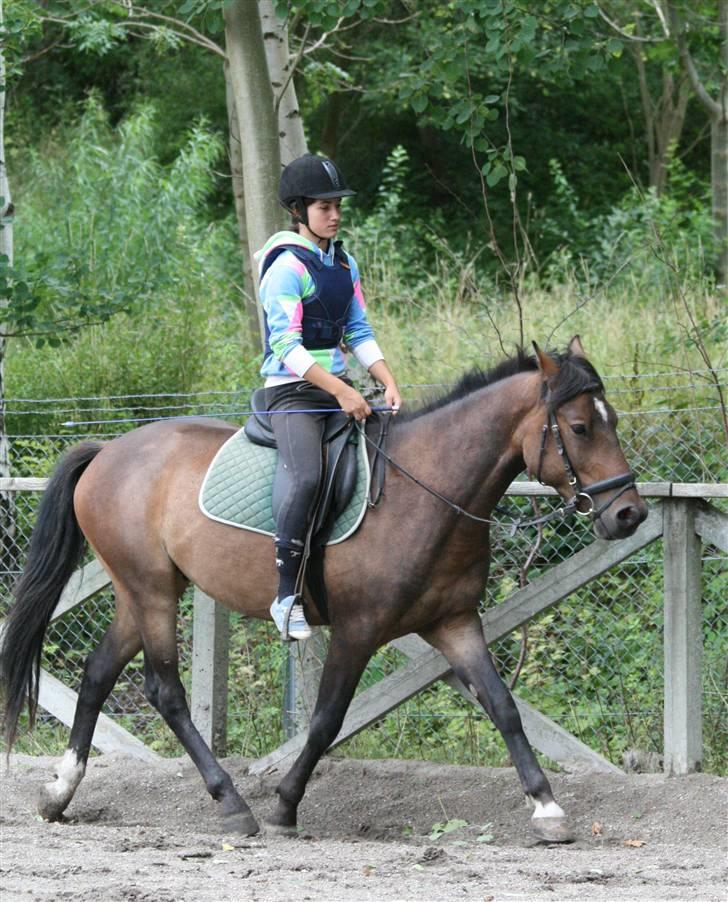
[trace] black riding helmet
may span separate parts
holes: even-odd
[[[341,171],[332,160],[312,154],[306,154],[294,160],[284,168],[280,181],[278,197],[282,206],[307,225],[307,217],[304,199],[309,198],[317,200],[331,199],[356,195],[354,191],[349,188]]]

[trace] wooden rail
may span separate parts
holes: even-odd
[[[636,483],[639,493],[645,498],[692,498],[715,499],[728,498],[728,483],[683,483],[655,481]],[[43,491],[47,485],[49,478],[17,477],[0,478],[0,491]],[[553,496],[557,494],[553,488],[531,481],[513,481],[505,494],[512,496]]]
[[[649,483],[637,483],[641,496],[656,499],[648,519],[631,538],[617,542],[596,541],[554,567],[481,617],[488,642],[496,641],[656,539],[664,537],[665,633],[664,759],[666,773],[683,774],[699,769],[702,755],[702,712],[700,664],[702,650],[700,565],[703,542],[728,552],[728,516],[702,499],[728,499],[728,484]],[[193,652],[192,707],[195,722],[209,744],[222,754],[225,744],[229,611],[196,590]],[[441,678],[471,698],[458,682],[444,657],[415,636],[406,636],[392,644],[408,656],[409,662],[354,699],[334,747],[385,716],[393,709]],[[616,770],[615,766],[526,703],[516,697],[526,733],[535,747],[568,767],[575,762],[600,770]],[[57,619],[111,583],[98,561],[94,560],[72,576],[51,618]],[[124,750],[139,757],[157,757],[132,736],[102,715],[93,742],[101,751]],[[71,724],[76,694],[44,672],[41,684],[41,705],[65,723]],[[273,752],[251,765],[253,774],[288,766],[304,745],[306,733],[304,729]],[[48,479],[0,478],[0,491],[44,491]],[[513,496],[550,496],[556,492],[533,482],[514,482],[506,494]]]

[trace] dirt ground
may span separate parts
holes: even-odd
[[[571,817],[578,839],[571,845],[548,846],[537,843],[528,831],[529,814],[514,770],[433,765],[421,762],[326,759],[318,767],[299,812],[304,831],[294,840],[271,835],[249,838],[225,835],[198,775],[188,758],[168,759],[150,766],[116,754],[94,757],[63,823],[45,824],[35,813],[36,790],[52,775],[53,759],[13,755],[9,771],[2,765],[0,824],[0,895],[3,902],[14,900],[146,900],[150,902],[248,900],[481,900],[714,900],[726,900],[728,780],[704,775],[669,780],[660,775],[550,775],[557,799]],[[231,757],[226,764],[260,821],[273,807],[277,776],[247,777],[245,760]],[[457,819],[468,823],[434,839],[433,826]]]

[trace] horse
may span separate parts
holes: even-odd
[[[415,632],[439,651],[499,729],[533,811],[529,825],[541,840],[556,842],[573,839],[569,822],[524,734],[518,711],[488,652],[478,612],[488,573],[490,516],[512,480],[525,469],[559,493],[568,509],[590,515],[596,536],[611,540],[630,536],[647,515],[616,435],[616,414],[606,399],[602,381],[575,335],[564,352],[518,352],[489,371],[471,370],[449,394],[392,420],[386,454],[388,462],[383,501],[368,512],[355,535],[327,549],[324,566],[331,637],[305,747],[277,787],[277,806],[264,825],[268,831],[296,834],[298,807],[316,763],[336,736],[366,665],[380,645]],[[212,798],[219,802],[224,829],[252,836],[262,828],[193,724],[178,670],[176,621],[179,598],[190,582],[231,609],[267,620],[277,580],[271,539],[207,519],[198,508],[198,491],[212,457],[237,428],[225,422],[196,418],[161,421],[139,427],[107,443],[82,442],[62,457],[44,493],[24,570],[15,591],[16,600],[6,620],[0,674],[6,686],[5,729],[9,755],[27,695],[32,725],[37,705],[40,659],[46,626],[67,581],[81,561],[87,542],[111,578],[115,594],[115,616],[99,645],[87,659],[67,749],[55,770],[55,779],[42,787],[37,810],[48,821],[60,819],[84,776],[93,732],[100,710],[126,663],[143,650],[146,697],[161,714],[197,767]],[[313,624],[323,622],[313,599],[307,596],[307,610]]]

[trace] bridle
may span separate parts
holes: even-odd
[[[555,410],[549,406],[546,421],[542,427],[538,466],[536,477],[540,485],[546,485],[541,478],[548,435],[553,435],[557,451],[560,456],[574,495],[564,505],[562,516],[573,512],[580,516],[590,516],[594,522],[599,520],[604,512],[624,493],[635,487],[634,475],[629,471],[623,474],[583,486],[569,458],[557,420]],[[595,509],[593,496],[610,490],[616,490],[614,494],[598,508]],[[579,508],[583,501],[588,505],[587,509]]]
[[[512,536],[520,529],[540,525],[555,519],[562,519],[574,513],[580,516],[591,517],[594,522],[600,519],[602,515],[622,494],[635,487],[634,475],[630,472],[582,486],[568,455],[554,409],[547,405],[547,418],[542,428],[538,465],[536,477],[541,485],[546,485],[541,478],[548,435],[552,434],[574,494],[564,505],[544,515],[532,518],[512,520],[509,531]],[[504,527],[500,521],[479,517],[467,511],[436,490],[425,484],[390,456],[382,446],[384,441],[375,442],[367,436],[365,429],[360,429],[365,441],[375,449],[375,460],[380,456],[385,459],[396,469],[430,494],[439,499],[458,514],[476,522]],[[592,496],[611,490],[617,491],[597,509]],[[497,505],[494,510],[504,513],[511,513]],[[579,509],[584,500],[588,505],[588,510]],[[376,501],[370,502],[370,506],[376,506],[379,500],[378,496]]]

